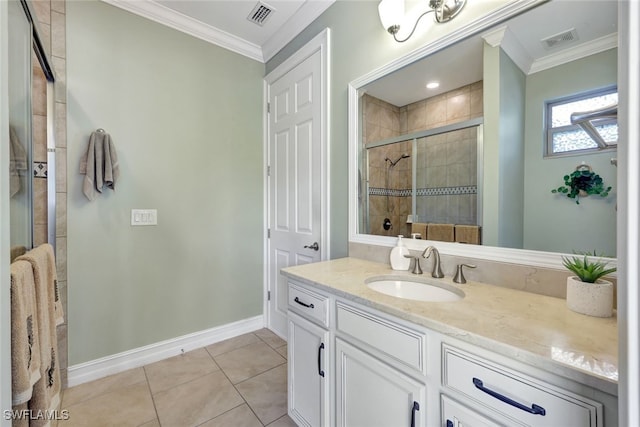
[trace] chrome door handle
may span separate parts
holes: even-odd
[[[314,244],[309,245],[305,245],[304,248],[313,249],[314,251],[318,251],[319,250],[319,246],[317,242],[312,243]]]

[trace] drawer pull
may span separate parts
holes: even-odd
[[[317,360],[318,364],[318,372],[321,377],[324,377],[325,375],[324,371],[321,368],[321,357],[322,351],[324,348],[324,343],[321,343],[318,349],[318,356]]]
[[[454,425],[453,421],[447,419],[446,422],[446,427],[454,427]]]
[[[411,427],[415,427],[416,425],[415,423],[416,411],[419,411],[420,407],[418,402],[414,401],[413,403],[411,421]]]
[[[482,380],[477,378],[473,378],[473,382],[476,387],[480,390],[510,405],[534,415],[538,415],[545,416],[547,411],[542,407],[533,403],[531,408],[530,408],[503,395],[499,393],[484,386]]]
[[[309,304],[303,303],[305,302],[300,301],[298,297],[295,297],[294,301],[299,304],[305,307],[313,309],[314,308],[314,304],[313,303]]]

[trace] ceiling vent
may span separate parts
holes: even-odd
[[[575,41],[578,40],[578,35],[576,30],[574,28],[564,31],[555,35],[546,38],[541,40],[541,42],[546,49],[555,49]]]
[[[267,20],[272,14],[275,10],[273,8],[261,2],[258,2],[251,12],[247,17],[248,20],[258,25],[263,26]]]

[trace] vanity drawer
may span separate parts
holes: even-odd
[[[568,427],[572,426],[591,427],[602,426],[602,405],[586,398],[529,377],[524,374],[496,364],[444,344],[443,349],[443,384],[496,411],[530,426],[559,426]]]
[[[410,367],[423,373],[425,368],[425,348],[426,336],[422,333],[410,329],[391,321],[342,303],[336,302],[336,311],[337,331],[342,332]]]
[[[315,321],[328,328],[328,318],[329,298],[291,282],[288,283],[288,308],[298,313],[309,320]]]

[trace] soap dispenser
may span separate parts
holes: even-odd
[[[402,239],[404,235],[399,235],[398,238],[397,245],[391,250],[390,259],[391,266],[393,270],[408,270],[410,266],[411,259],[404,256],[406,255],[410,255],[408,248],[404,246]]]

